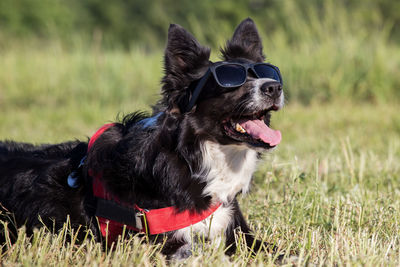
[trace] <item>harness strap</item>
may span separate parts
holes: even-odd
[[[92,179],[92,186],[93,194],[96,204],[95,216],[98,218],[102,235],[112,241],[116,240],[117,236],[122,233],[124,225],[129,229],[136,231],[154,235],[176,230],[184,228],[197,223],[205,219],[215,212],[221,206],[221,202],[212,206],[208,209],[201,212],[197,212],[193,210],[188,210],[180,211],[173,206],[169,207],[148,210],[139,207],[135,204],[123,203],[117,197],[106,190],[103,186],[101,173],[95,173],[93,169],[89,169],[89,175]],[[105,131],[115,125],[113,122],[102,126],[91,138],[88,145],[88,153],[96,141]]]
[[[145,231],[143,224],[141,220],[137,220],[141,214],[137,215],[141,211],[136,211],[130,207],[123,206],[113,201],[100,198],[96,198],[96,216],[116,221],[122,224],[131,226],[136,230],[140,230],[144,229]]]
[[[94,135],[90,138],[88,145],[88,152],[90,151],[92,147],[95,142],[104,132],[116,124],[114,123],[109,123],[104,125],[96,131]]]

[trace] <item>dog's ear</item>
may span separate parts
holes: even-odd
[[[225,48],[221,49],[222,56],[226,60],[237,58],[244,58],[252,60],[256,62],[261,62],[265,60],[265,57],[262,50],[262,42],[256,27],[252,19],[248,18],[240,23],[236,29],[234,33],[232,38],[227,42]]]
[[[176,110],[184,100],[183,98],[187,97],[187,88],[191,82],[200,78],[209,66],[210,49],[199,44],[199,42],[187,31],[182,27],[175,24],[171,24],[168,31],[168,40],[165,52],[164,62],[165,66],[165,74],[162,80],[163,85],[162,92],[164,96],[162,103],[167,105],[167,108]]]

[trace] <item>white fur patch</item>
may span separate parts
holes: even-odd
[[[202,194],[211,196],[213,201],[227,203],[231,201],[238,192],[247,193],[254,170],[255,171],[258,160],[257,157],[257,152],[243,145],[222,145],[207,141],[202,145],[203,166],[208,172],[206,176],[207,185]]]
[[[220,237],[225,231],[232,221],[232,209],[229,204],[238,192],[247,193],[252,176],[257,164],[257,152],[245,146],[231,145],[222,145],[207,141],[202,145],[203,167],[199,179],[205,174],[207,185],[202,194],[211,196],[213,203],[221,202],[226,204],[221,206],[211,215],[206,219],[189,227],[178,230],[174,233],[174,238],[182,239],[188,242],[192,241],[192,235],[200,234],[211,240]]]

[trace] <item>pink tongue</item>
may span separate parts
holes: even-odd
[[[279,130],[274,130],[268,127],[263,121],[259,120],[247,120],[240,123],[240,124],[246,131],[251,136],[256,139],[261,139],[264,143],[268,143],[271,146],[275,146],[279,144],[281,140],[281,134]]]

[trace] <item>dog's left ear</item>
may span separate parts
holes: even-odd
[[[221,49],[222,56],[226,60],[237,58],[244,58],[252,60],[256,62],[262,62],[266,59],[263,53],[262,42],[258,32],[255,24],[252,19],[248,18],[240,23],[236,29],[234,33],[232,38],[227,42],[225,48]]]
[[[163,85],[162,92],[164,96],[162,103],[167,106],[168,109],[175,111],[184,103],[188,95],[186,91],[191,82],[200,78],[208,68],[209,64],[210,48],[203,46],[187,31],[182,27],[176,24],[171,24],[168,31],[168,40],[164,58],[165,70],[165,74],[162,80]]]

